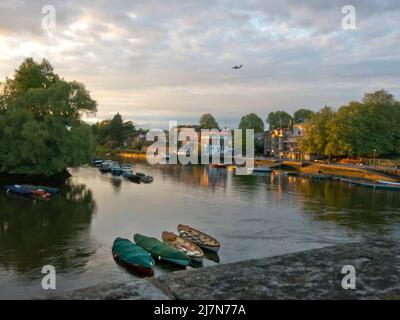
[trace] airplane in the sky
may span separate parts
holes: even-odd
[[[242,68],[243,65],[242,64],[239,66],[235,65],[235,66],[231,68],[233,69],[238,69]]]

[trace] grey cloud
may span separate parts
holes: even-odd
[[[289,0],[281,1],[250,0],[246,1],[167,1],[105,1],[26,1],[3,1],[0,5],[0,47],[7,54],[0,58],[0,75],[9,74],[24,57],[19,45],[30,41],[38,44],[40,50],[29,53],[36,58],[47,57],[66,78],[84,82],[99,101],[99,117],[107,116],[111,112],[120,111],[139,121],[150,122],[157,114],[161,117],[178,116],[196,120],[202,112],[212,112],[230,124],[234,122],[227,114],[238,119],[245,112],[255,111],[264,118],[272,108],[285,108],[289,111],[306,106],[319,109],[327,100],[331,105],[339,106],[347,101],[360,98],[364,92],[384,87],[398,94],[400,50],[400,32],[398,27],[400,2],[396,1],[351,0],[357,11],[358,27],[356,31],[344,31],[341,27],[341,7],[349,2],[340,0],[312,1]],[[57,29],[52,39],[47,39],[40,28],[40,11],[43,4],[53,4],[57,10]],[[87,18],[87,29],[71,30],[71,25]],[[230,66],[241,62],[246,67],[238,72],[231,71]]]

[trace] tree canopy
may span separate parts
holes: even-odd
[[[208,130],[215,129],[219,129],[219,126],[217,122],[213,116],[209,113],[205,114],[203,114],[200,119],[200,127],[203,129],[210,129]]]
[[[399,151],[398,142],[400,135],[400,102],[395,100],[393,95],[383,90],[372,93],[366,93],[361,102],[351,102],[335,111],[330,108],[324,108],[311,117],[305,126],[305,135],[300,147],[305,152],[337,156],[368,156],[385,154]]]
[[[82,113],[94,113],[97,109],[97,103],[93,100],[83,84],[76,82],[67,82],[54,73],[53,68],[47,60],[38,63],[28,57],[15,72],[13,78],[7,78],[0,86],[0,172],[15,174],[27,174],[50,175],[58,173],[70,166],[80,165],[89,161],[95,146],[95,142],[89,126],[80,120]]]
[[[302,108],[304,109],[300,109],[294,112],[293,116],[294,120],[294,123],[297,124],[304,123],[314,115],[314,113],[312,110],[306,109]]]
[[[121,115],[118,113],[110,120],[105,120],[94,125],[94,131],[97,137],[97,142],[101,145],[109,147],[123,147],[127,140],[134,135],[135,131],[135,127],[131,121],[124,122]]]
[[[264,125],[263,120],[254,113],[250,113],[242,117],[239,125],[239,129],[245,130],[246,129],[254,129],[254,133],[259,133],[264,132]]]
[[[289,128],[292,124],[293,126],[293,118],[291,115],[284,111],[278,111],[274,112],[270,112],[266,120],[270,127],[270,129],[281,128]]]

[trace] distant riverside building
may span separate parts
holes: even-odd
[[[267,157],[277,159],[305,160],[313,160],[321,158],[319,155],[309,154],[303,154],[299,149],[299,143],[304,135],[304,129],[305,129],[303,124],[295,124],[291,129],[285,128],[281,128],[277,129],[269,130],[264,133],[264,155]]]

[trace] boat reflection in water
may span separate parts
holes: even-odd
[[[1,208],[0,215],[0,266],[30,280],[43,277],[40,271],[46,261],[51,263],[59,273],[68,272],[84,267],[95,250],[95,246],[91,242],[90,236],[88,232],[92,217],[96,210],[96,205],[91,192],[82,184],[74,184],[68,181],[62,187],[61,194],[57,196],[56,200],[48,203],[10,197],[1,192],[0,197]]]

